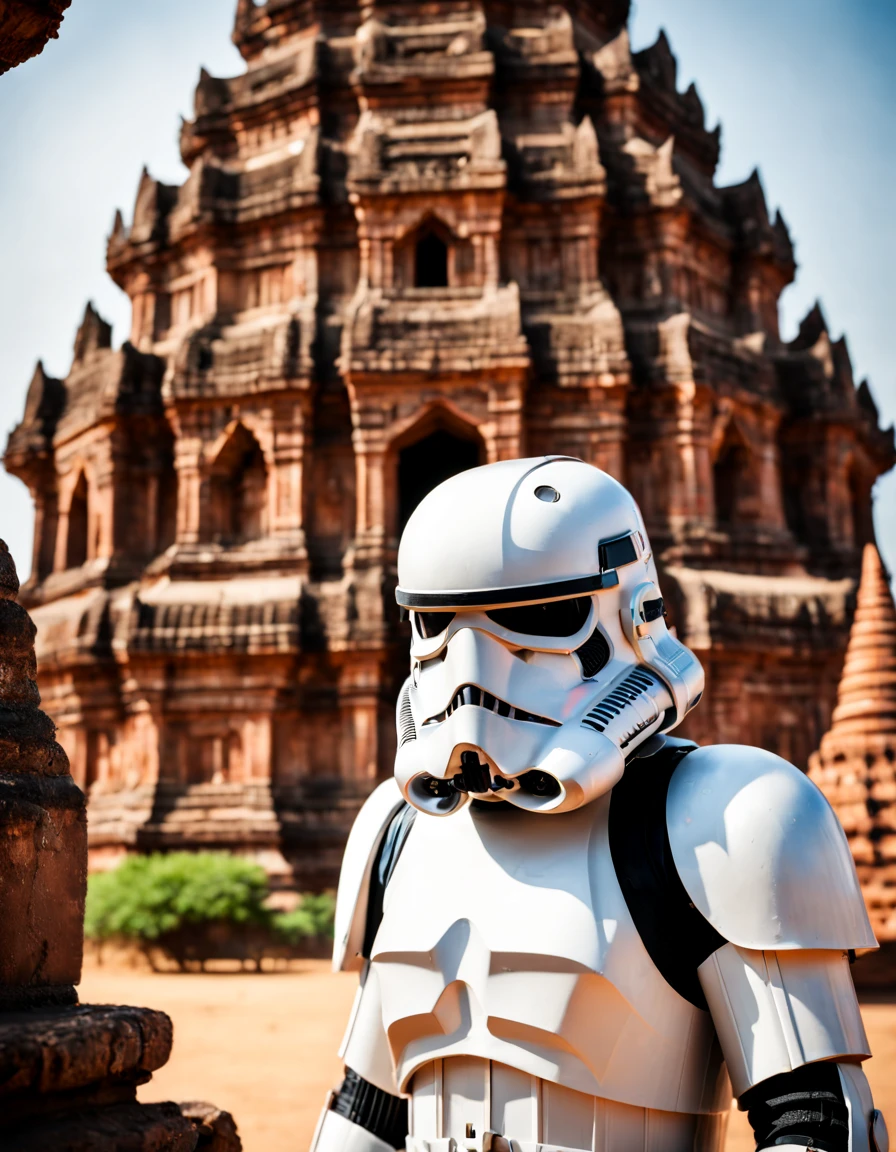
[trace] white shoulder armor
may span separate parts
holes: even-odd
[[[671,777],[666,812],[672,856],[683,885],[697,909],[724,938],[742,948],[762,950],[813,949],[871,949],[877,947],[864,904],[848,842],[836,815],[819,789],[792,764],[764,750],[742,745],[717,745],[697,749],[684,758]]]
[[[390,821],[404,802],[395,779],[391,778],[379,785],[367,799],[356,817],[346,845],[338,887],[334,923],[333,971],[358,970],[364,965],[360,954],[365,930],[370,878],[377,851]]]

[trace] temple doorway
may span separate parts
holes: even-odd
[[[757,493],[757,484],[750,451],[738,433],[730,425],[713,467],[714,500],[717,526],[725,531],[736,525],[757,519],[755,504]]]
[[[422,499],[436,486],[453,475],[484,463],[484,447],[478,439],[464,438],[442,429],[437,430],[402,449],[399,455],[398,470],[399,505],[399,533],[403,529],[413,511]]]
[[[260,538],[265,534],[267,525],[267,471],[262,450],[256,439],[242,424],[238,424],[216,460],[211,479],[212,520],[215,526],[215,540],[226,545],[238,545]]]

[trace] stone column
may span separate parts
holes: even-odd
[[[31,583],[42,580],[53,571],[57,541],[58,521],[58,498],[56,488],[55,468],[35,470],[34,480],[29,475],[27,482],[34,501],[35,517],[32,556],[32,570]]]
[[[53,572],[66,571],[67,558],[69,517],[73,487],[76,480],[69,474],[62,483],[63,490],[61,504],[59,509],[54,553]]]
[[[479,428],[486,443],[487,462],[519,458],[524,455],[522,410],[523,412],[525,380],[520,375],[497,381],[488,388],[488,422]]]
[[[385,559],[386,529],[386,445],[381,429],[372,429],[356,425],[353,434],[356,468],[356,534],[352,557],[352,566],[363,567],[383,563]]]
[[[339,684],[339,699],[344,743],[342,776],[344,780],[362,783],[367,789],[376,781],[378,762],[378,729],[381,683],[381,666],[377,660],[365,660],[357,657],[341,668]]]
[[[80,981],[87,860],[86,798],[74,782],[51,720],[40,710],[34,647],[35,626],[17,601],[18,579],[7,546],[0,540],[0,889],[4,893],[0,932],[0,1048],[4,1069],[0,1082],[0,1146],[7,1152],[194,1152],[202,1129],[205,1147],[220,1152],[237,1152],[242,1147],[231,1117],[208,1106],[137,1103],[136,1091],[169,1057],[172,1041],[172,1023],[164,1013],[142,1008],[78,1005],[75,985]]]
[[[618,384],[613,376],[608,374],[608,380],[586,390],[589,413],[593,413],[594,424],[587,432],[587,453],[582,453],[585,460],[623,482],[625,478],[625,448],[627,429],[627,416],[626,412],[627,386]]]
[[[116,510],[121,514],[122,522],[125,514],[123,507],[116,508],[116,461],[113,457],[111,442],[107,441],[95,451],[93,458],[93,486],[89,489],[88,506],[88,545],[87,554],[89,560],[109,560],[118,547],[123,553],[126,549],[126,542],[122,538],[122,523],[117,523]]]
[[[272,439],[273,481],[273,495],[271,521],[271,535],[293,544],[304,556],[305,544],[304,520],[305,502],[304,493],[307,431],[312,421],[312,396],[306,389],[299,400],[278,405],[274,414]]]
[[[176,537],[178,544],[196,544],[200,538],[200,505],[202,494],[202,479],[200,462],[201,444],[199,436],[190,429],[178,429],[175,452],[175,463],[178,481]]]

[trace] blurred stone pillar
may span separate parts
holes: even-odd
[[[75,989],[81,974],[87,855],[85,796],[72,780],[65,752],[55,740],[54,724],[39,708],[34,645],[35,627],[24,608],[17,604],[18,580],[7,546],[0,540],[0,888],[3,914],[0,918],[0,1147],[11,1152],[193,1152],[202,1137],[202,1148],[216,1152],[238,1152],[241,1145],[231,1118],[207,1105],[138,1104],[135,1091],[169,1058],[172,1042],[172,1023],[164,1013],[142,1008],[80,1005]]]

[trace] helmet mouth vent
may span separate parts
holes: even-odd
[[[424,721],[424,727],[444,721],[459,708],[465,705],[481,707],[503,717],[514,720],[556,727],[561,727],[558,722],[514,706],[475,685],[466,684],[459,687],[445,711]]]
[[[643,667],[637,667],[614,689],[607,695],[601,698],[582,719],[581,724],[599,733],[603,733],[611,722],[622,714],[629,705],[663,683],[652,673]],[[654,721],[648,721],[638,725],[619,746],[624,749],[638,733]]]

